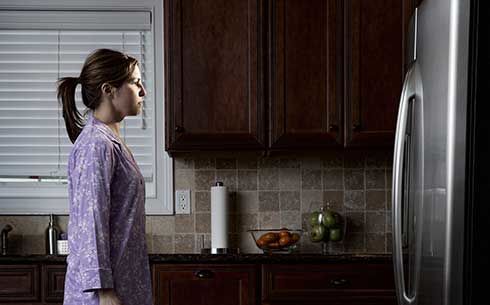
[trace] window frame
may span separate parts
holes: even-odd
[[[163,51],[163,1],[153,0],[140,0],[137,7],[134,0],[87,0],[83,2],[76,0],[25,0],[21,2],[17,0],[3,0],[0,6],[0,10],[40,10],[55,11],[59,10],[68,11],[112,11],[126,10],[137,11],[150,11],[152,18],[152,30],[154,54],[154,62],[155,132],[156,169],[155,174],[155,197],[147,197],[145,209],[147,215],[174,215],[173,192],[173,160],[164,149],[165,138],[164,121],[164,98]],[[46,195],[37,196],[33,194],[29,194],[24,197],[6,196],[0,197],[0,215],[21,215],[52,214],[65,215],[69,214],[68,192],[66,192],[66,197],[46,197]],[[43,194],[49,191],[49,186],[33,187],[29,190]],[[0,184],[0,188],[9,188],[5,185]]]

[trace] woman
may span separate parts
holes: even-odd
[[[63,115],[70,140],[75,143],[68,160],[68,184],[70,207],[68,234],[70,253],[67,259],[68,265],[65,282],[64,305],[151,305],[151,284],[148,257],[145,239],[145,184],[144,179],[131,153],[120,137],[120,122],[127,116],[134,116],[140,112],[146,92],[141,82],[141,75],[137,60],[120,52],[106,49],[99,49],[89,55],[85,62],[79,77],[65,77],[60,80],[58,86],[58,97],[63,107]],[[88,109],[88,118],[85,126],[75,104],[75,87],[81,85],[83,102]]]

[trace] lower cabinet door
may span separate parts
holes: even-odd
[[[40,284],[40,274],[38,265],[0,265],[0,304],[9,304],[13,303],[21,305],[22,304],[35,304],[41,301],[40,297],[41,293],[39,288]]]
[[[352,305],[367,304],[378,305],[385,304],[396,305],[396,299],[392,267],[391,263],[329,263],[325,264],[303,264],[293,265],[271,264],[262,266],[262,304],[277,305],[281,304],[288,305],[299,304],[303,305],[316,304],[340,305],[347,304]]]
[[[158,264],[154,266],[153,274],[154,292],[154,300],[156,305],[236,305],[248,305],[257,304],[256,287],[258,283],[258,267],[254,265],[209,265],[205,264],[193,265]]]
[[[66,270],[66,265],[45,265],[43,273],[45,277],[43,281],[44,291],[44,297],[45,303],[50,304],[63,304],[64,287]]]

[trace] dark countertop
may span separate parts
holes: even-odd
[[[219,264],[223,263],[230,264],[230,263],[239,264],[288,263],[338,263],[361,262],[385,262],[391,260],[391,254],[334,254],[330,255],[312,254],[303,254],[298,253],[294,254],[274,254],[270,255],[260,254],[231,254],[221,255],[199,254],[149,254],[150,263],[155,264],[159,263],[186,264]],[[14,255],[0,256],[0,264],[36,263],[59,264],[66,263],[66,256],[59,255]]]

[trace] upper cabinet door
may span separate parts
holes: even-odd
[[[269,39],[270,45],[269,72],[269,90],[270,110],[269,114],[270,132],[270,149],[317,148],[342,145],[341,111],[342,81],[342,1],[336,0],[270,0],[269,5]]]
[[[404,33],[408,22],[410,9],[404,0],[345,0],[346,10],[346,32],[346,52],[345,133],[346,131],[345,146],[362,146],[366,147],[393,146],[397,114],[404,73]]]
[[[192,150],[250,149],[265,148],[264,110],[262,80],[262,12],[260,0],[165,0],[165,62],[166,92],[166,148],[169,152]]]

